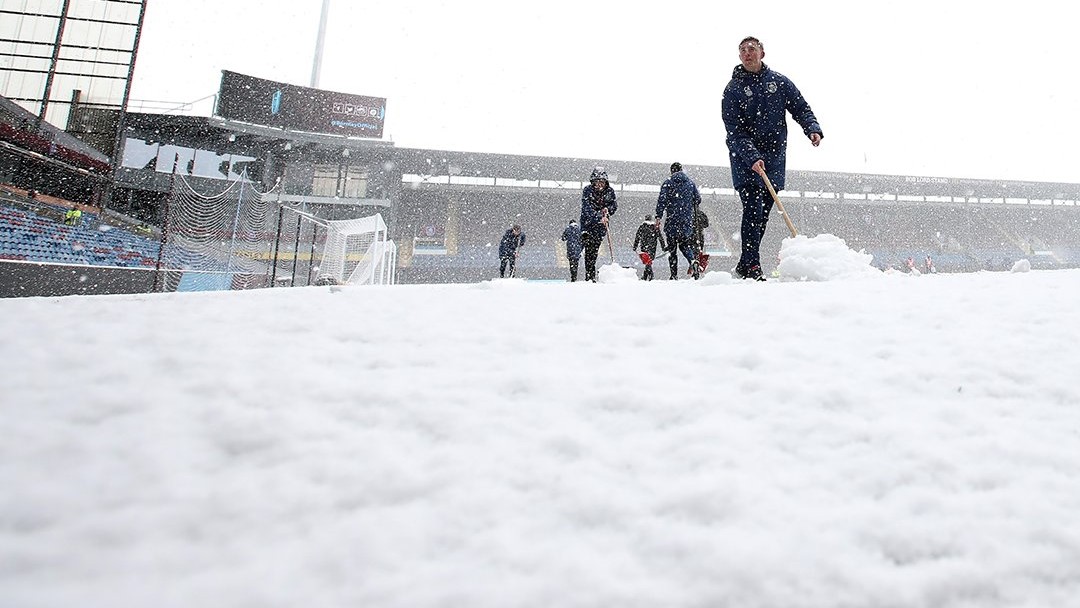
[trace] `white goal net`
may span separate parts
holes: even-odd
[[[327,234],[318,273],[321,280],[331,279],[338,284],[362,285],[369,284],[393,284],[395,280],[397,259],[397,246],[388,236],[387,226],[379,214],[364,218],[327,221]]]
[[[240,180],[235,181],[222,192],[210,195],[199,193],[182,174],[175,183],[168,202],[164,228],[165,238],[159,268],[161,276],[159,288],[165,291],[248,289],[265,285],[271,244],[267,237],[268,222],[272,219],[267,193],[258,191],[244,173]]]

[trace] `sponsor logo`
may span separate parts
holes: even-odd
[[[776,82],[770,82],[766,83],[766,89],[768,93],[776,93],[778,89],[777,84]]]
[[[753,96],[753,92],[749,85],[744,88],[744,92],[747,97],[751,97]]]
[[[341,102],[334,102],[331,109],[333,114],[341,114],[349,117],[358,118],[368,117],[381,119],[384,111],[382,107],[373,107],[356,104]]]
[[[380,128],[377,124],[352,121],[331,120],[330,125],[334,127],[340,127],[370,130],[377,130]]]

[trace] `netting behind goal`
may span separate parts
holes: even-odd
[[[326,239],[318,271],[320,281],[354,285],[375,284],[391,284],[395,281],[397,257],[396,243],[389,239],[387,227],[380,214],[369,217],[345,220],[326,221]]]
[[[267,286],[303,286],[321,283],[348,284],[392,284],[396,280],[397,246],[389,239],[387,226],[381,215],[345,220],[327,220],[307,211],[304,204],[295,205],[281,200],[274,192],[259,192],[246,178],[233,183],[221,193],[207,195],[199,192],[181,176],[175,183],[169,200],[157,289],[168,291],[245,289]]]
[[[166,291],[216,289],[245,289],[267,285],[267,265],[271,243],[268,237],[269,205],[266,194],[255,189],[245,176],[220,193],[209,195],[198,193],[182,175],[174,185],[165,222],[165,240],[161,256],[160,289]]]

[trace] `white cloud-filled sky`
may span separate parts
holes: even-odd
[[[765,42],[767,64],[792,78],[814,108],[827,137],[815,150],[794,130],[788,165],[791,169],[1069,182],[1080,181],[1076,160],[1080,131],[1073,8],[1055,1],[956,3],[922,0],[901,3],[776,1],[741,5],[700,1],[674,3],[558,0],[523,3],[424,0],[385,2],[332,1],[320,88],[388,98],[385,136],[401,146],[553,156],[728,165],[719,100],[737,59],[737,43],[744,35],[754,34]],[[187,0],[149,3],[132,94],[134,99],[190,102],[216,93],[221,69],[308,86],[322,0]]]
[[[701,281],[641,282],[616,265],[601,268],[601,284],[498,281],[470,284],[0,299],[0,354],[4,377],[0,411],[0,605],[16,607],[295,607],[745,607],[1042,608],[1074,605],[1080,594],[1080,389],[1074,379],[1080,355],[1079,270],[922,275],[876,272],[860,257],[825,238],[786,243],[781,267],[828,269],[816,282],[737,282],[714,270]]]

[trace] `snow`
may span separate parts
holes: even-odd
[[[881,276],[881,271],[871,266],[873,256],[863,252],[857,252],[847,247],[843,239],[830,234],[823,234],[812,237],[801,235],[784,239],[779,255],[780,261],[778,267],[780,278],[801,280],[824,281],[851,278]]]
[[[637,271],[631,267],[623,267],[617,264],[612,263],[600,265],[598,261],[597,278],[597,282],[604,283],[623,283],[636,284],[639,279]],[[658,266],[654,264],[654,271]],[[583,268],[578,270],[583,273]]]
[[[1032,269],[1030,261],[1027,259],[1020,259],[1013,264],[1011,268],[1011,272],[1017,273],[1028,272]]]
[[[0,605],[17,607],[364,606],[441,606],[1038,607],[1071,605],[1080,593],[1080,388],[1071,380],[1080,354],[1079,270],[922,275],[850,272],[861,260],[828,238],[786,242],[783,263],[796,268],[786,281],[735,281],[717,265],[700,281],[625,281],[621,268],[601,269],[601,284],[536,283],[517,278],[462,285],[274,289],[248,292],[0,299],[0,356],[5,381],[0,404]],[[825,261],[829,274],[812,278],[799,260]]]

